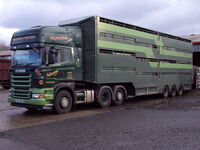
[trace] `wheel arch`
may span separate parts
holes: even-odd
[[[58,93],[63,90],[67,91],[71,94],[73,102],[74,103],[75,103],[77,99],[76,100],[76,96],[74,90],[74,83],[69,83],[63,84],[64,83],[60,84],[57,84],[54,88],[54,99]]]

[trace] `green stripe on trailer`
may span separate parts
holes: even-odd
[[[98,41],[97,43],[98,47],[112,49],[121,50],[125,50],[133,52],[141,52],[145,53],[145,54],[147,58],[155,58],[151,48],[147,48],[139,46],[132,45],[119,43],[113,42],[111,42],[99,40]],[[182,69],[192,69],[192,65],[190,64],[176,64],[160,62],[160,68],[165,68]],[[157,68],[158,66],[158,62],[149,62],[151,67],[153,68]]]
[[[160,49],[160,54],[170,56],[182,57],[187,58],[192,58],[192,54],[188,53],[179,52],[175,51],[167,50],[163,49],[164,44],[163,44],[162,40],[156,40],[160,37],[159,36],[143,32],[137,31],[138,30],[128,29],[126,28],[113,25],[100,22],[98,22],[98,28],[109,31],[128,35],[136,36],[148,39],[154,40],[156,43],[156,44],[161,46]]]
[[[192,58],[192,54],[180,52],[174,51],[165,50],[161,48],[160,50],[160,54],[164,55],[173,56],[179,57]]]
[[[191,69],[194,67],[190,64],[177,64],[169,63],[159,62],[161,63],[155,62],[149,62],[151,67],[153,68],[159,68],[174,69]],[[158,64],[160,64],[159,67],[158,66]]]
[[[169,63],[165,63],[161,62],[160,64],[160,68],[167,68],[180,69],[192,69],[193,68],[192,64],[177,64]]]
[[[150,66],[153,68],[158,68],[158,62],[149,62]]]
[[[152,34],[147,33],[138,31],[137,30],[129,29],[113,25],[99,22],[98,25],[99,28],[102,29],[107,30],[112,32],[116,32],[118,33],[130,35],[135,36],[141,37],[149,39],[155,40],[155,36]]]
[[[160,49],[160,54],[170,56],[183,57],[188,58],[192,58],[192,54],[188,53],[179,52],[175,51],[166,50],[162,47],[164,47],[163,41],[162,43],[162,40],[157,41],[159,40],[155,40],[156,44],[161,46]]]
[[[104,41],[100,40],[99,39],[97,43],[98,47],[107,48],[119,50],[125,50],[133,52],[140,52],[145,53],[148,58],[155,58],[154,54],[151,48],[144,47],[140,46],[133,45],[120,43],[112,42]]]

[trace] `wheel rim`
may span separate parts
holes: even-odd
[[[171,94],[173,97],[176,96],[176,87],[174,85],[171,90]]]
[[[163,96],[165,97],[168,97],[169,93],[168,88],[166,86],[163,92]]]
[[[179,89],[179,95],[183,95],[183,88],[181,86]]]
[[[117,97],[117,101],[122,101],[123,99],[123,93],[120,91],[118,91],[116,97],[117,95],[116,99]]]
[[[164,95],[166,98],[168,96],[168,92],[166,88]]]
[[[60,102],[62,108],[67,108],[69,105],[69,99],[67,97],[63,97],[61,100],[61,104]]]
[[[109,98],[109,94],[105,92],[106,93],[103,93],[101,98],[103,103],[106,103],[107,102]]]

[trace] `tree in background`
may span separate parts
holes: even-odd
[[[8,46],[6,46],[4,42],[0,40],[0,51],[5,50],[9,50],[11,48]]]

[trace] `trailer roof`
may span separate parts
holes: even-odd
[[[191,40],[177,36],[176,36],[169,34],[161,32],[160,32],[153,30],[141,27],[135,25],[127,24],[129,23],[124,23],[119,21],[113,20],[106,18],[98,16],[85,16],[87,17],[83,17],[72,19],[66,20],[59,22],[59,26],[62,26],[70,24],[74,24],[83,22],[88,19],[94,17],[92,18],[99,17],[99,21],[102,22],[109,24],[110,24],[122,27],[131,29],[140,31],[152,34],[161,36],[170,38],[183,41],[186,42],[192,43],[191,42]]]
[[[86,17],[81,17],[67,20],[64,20],[59,22],[59,26],[61,26],[69,24],[73,24],[78,23],[84,20],[86,20],[92,17],[97,17],[95,16],[84,16]]]

